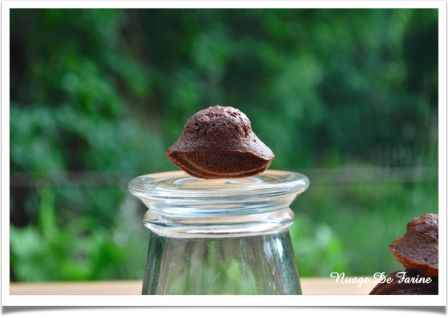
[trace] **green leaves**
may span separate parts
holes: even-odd
[[[187,118],[203,107],[216,104],[237,106],[250,117],[255,132],[276,154],[272,169],[295,170],[348,167],[353,165],[399,167],[437,167],[437,10],[338,10],[337,14],[332,10],[67,10],[50,9],[34,10],[13,9],[11,16],[11,163],[12,176],[11,212],[16,224],[27,225],[21,228],[10,226],[13,267],[17,280],[128,278],[139,277],[144,265],[146,238],[135,206],[128,207],[130,199],[125,184],[132,176],[175,168],[165,157],[165,151],[178,137]],[[391,266],[385,249],[392,230],[396,231],[410,216],[436,208],[435,183],[385,185],[380,183],[362,187],[343,184],[320,185],[316,182],[300,200],[311,214],[300,216],[292,229],[299,265],[302,275],[324,275],[328,269],[343,268],[362,274],[385,260]],[[390,229],[383,228],[383,241],[375,244],[350,228],[362,224],[381,225],[381,218],[391,220]],[[375,251],[379,263],[367,262],[366,253],[351,254],[351,250],[366,246]],[[335,218],[339,211],[343,222]],[[230,268],[238,276],[237,268]]]
[[[118,225],[110,225],[109,229],[102,227],[88,216],[82,216],[70,220],[65,224],[61,224],[59,215],[65,213],[61,209],[56,214],[53,188],[42,188],[40,192],[40,205],[36,227],[30,225],[24,228],[10,227],[11,263],[15,273],[20,280],[33,281],[51,281],[109,279],[113,277],[140,278],[143,269],[147,239],[143,226],[137,226],[131,213],[115,216]],[[128,255],[135,247],[135,256]],[[122,236],[128,232],[132,232],[132,236]]]

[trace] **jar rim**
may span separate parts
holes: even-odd
[[[287,229],[293,223],[294,215],[289,206],[296,196],[306,190],[309,185],[309,179],[302,174],[288,171],[269,170],[264,173],[249,177],[228,179],[201,179],[190,176],[181,171],[165,172],[145,175],[134,178],[129,184],[129,191],[140,200],[149,208],[144,217],[144,225],[153,232],[159,235],[182,238],[215,237],[228,237],[258,235],[273,233]]]
[[[241,198],[251,196],[272,196],[283,195],[293,193],[300,193],[304,191],[309,187],[310,181],[305,175],[296,172],[276,170],[268,170],[260,174],[248,177],[241,178],[213,179],[202,179],[191,176],[182,171],[173,171],[156,173],[139,176],[131,180],[128,187],[131,194],[141,199],[157,200],[172,199],[195,199],[218,198],[223,199],[237,196]]]

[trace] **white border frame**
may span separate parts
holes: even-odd
[[[149,2],[135,1],[16,1],[4,0],[2,4],[2,83],[1,134],[2,138],[1,149],[1,184],[2,188],[1,203],[2,211],[1,218],[2,248],[1,259],[1,294],[3,306],[424,306],[446,306],[446,234],[447,186],[447,155],[446,66],[446,2],[442,0],[418,1],[258,1],[155,1]],[[178,8],[361,8],[433,8],[439,10],[439,123],[438,127],[439,147],[439,217],[440,221],[439,260],[439,295],[397,296],[342,295],[261,296],[148,296],[138,295],[132,296],[108,295],[11,295],[9,291],[10,282],[9,267],[10,257],[9,252],[10,197],[9,128],[9,80],[10,76],[9,43],[9,22],[10,10],[15,8]]]

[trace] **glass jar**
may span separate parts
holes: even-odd
[[[298,173],[270,170],[264,173],[250,177],[230,179],[199,179],[188,175],[181,171],[160,173],[141,176],[132,180],[129,185],[130,192],[144,203],[149,208],[144,217],[144,225],[151,231],[147,262],[144,278],[142,294],[235,294],[253,294],[274,295],[301,294],[301,289],[288,229],[294,219],[294,214],[289,207],[296,196],[306,190],[309,185],[308,177]]]

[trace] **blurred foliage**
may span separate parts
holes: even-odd
[[[106,10],[12,9],[11,16],[11,165],[12,176],[11,209],[11,262],[13,279],[23,281],[142,278],[148,235],[140,221],[143,208],[127,193],[126,182],[101,183],[105,175],[120,176],[123,181],[144,173],[175,169],[163,153],[180,134],[184,123],[194,112],[208,105],[235,105],[248,115],[258,136],[277,153],[272,169],[293,170],[354,167],[437,167],[437,14],[435,10],[297,10]],[[386,249],[390,241],[403,232],[408,219],[437,209],[437,180],[421,182],[326,184],[311,176],[312,187],[295,202],[297,220],[291,231],[301,276],[318,275],[328,276],[330,271],[344,271],[349,275],[369,275],[376,271],[396,270],[398,265]],[[73,185],[73,175],[81,172],[98,173],[92,184]],[[25,185],[16,181],[25,175]]]

